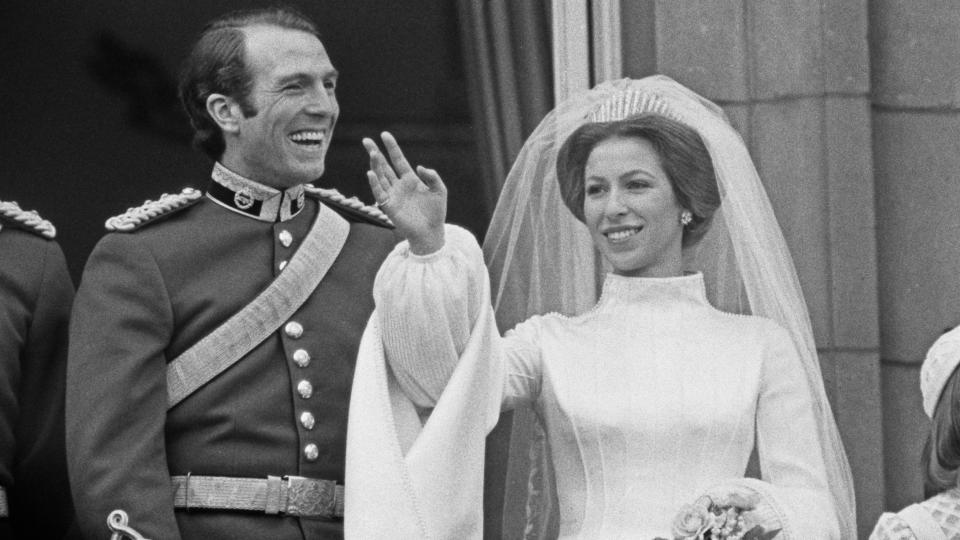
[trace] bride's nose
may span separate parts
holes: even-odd
[[[606,216],[620,216],[625,215],[628,211],[628,207],[625,200],[623,190],[613,189],[610,192],[606,202],[605,210]]]

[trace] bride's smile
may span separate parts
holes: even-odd
[[[680,274],[681,248],[683,228],[679,218],[683,210],[676,197],[672,183],[662,166],[660,156],[648,140],[637,137],[614,137],[598,142],[588,157],[584,170],[584,218],[596,245],[618,274],[632,276],[665,277]]]
[[[610,242],[614,244],[619,244],[624,242],[629,238],[638,233],[642,230],[642,226],[637,226],[635,227],[613,227],[603,230],[602,234],[607,237]]]

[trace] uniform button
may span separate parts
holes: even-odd
[[[299,339],[302,335],[304,330],[302,325],[299,323],[294,321],[290,321],[285,325],[284,330],[286,335],[294,339]]]
[[[282,230],[278,236],[280,242],[284,247],[288,247],[292,244],[293,238],[291,233],[286,230]]]
[[[312,384],[306,380],[301,380],[297,386],[297,390],[300,396],[304,399],[308,399],[312,396],[313,390]]]
[[[301,414],[300,419],[301,424],[304,428],[308,430],[312,430],[315,424],[315,419],[311,412],[306,411]]]
[[[319,456],[319,450],[317,445],[313,443],[309,443],[304,448],[304,455],[307,460],[312,462],[316,460]]]
[[[306,350],[302,349],[297,349],[293,354],[293,359],[297,366],[303,368],[307,367],[309,365],[311,358],[309,354]]]
[[[279,263],[278,267],[281,271],[285,268],[288,263],[288,261],[284,260]]]

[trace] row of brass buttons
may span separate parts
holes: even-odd
[[[293,240],[293,236],[289,231],[284,229],[280,231],[278,235],[278,239],[281,244],[284,248],[289,248],[292,244]],[[287,266],[288,262],[287,260],[282,260],[278,265],[278,269],[281,271]]]
[[[304,330],[302,325],[295,321],[289,321],[284,327],[284,333],[292,339],[299,339],[303,334]],[[310,354],[304,349],[300,348],[295,350],[292,356],[294,363],[301,368],[306,368],[309,364],[311,360]],[[302,399],[310,399],[313,394],[313,388],[311,383],[305,379],[300,381],[297,386],[297,391]],[[315,426],[316,421],[314,415],[309,411],[305,411],[300,414],[299,422],[307,430],[312,430]],[[319,449],[317,445],[313,443],[309,443],[304,448],[304,456],[309,461],[313,461],[317,459],[319,455]],[[281,242],[283,242],[283,235],[281,232]]]

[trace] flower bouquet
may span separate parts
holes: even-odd
[[[760,525],[749,526],[742,513],[754,508],[757,504],[753,499],[732,493],[721,505],[708,496],[701,497],[693,504],[685,505],[674,519],[673,528],[673,540],[773,540],[781,529],[767,531]],[[660,538],[656,540],[667,540]]]

